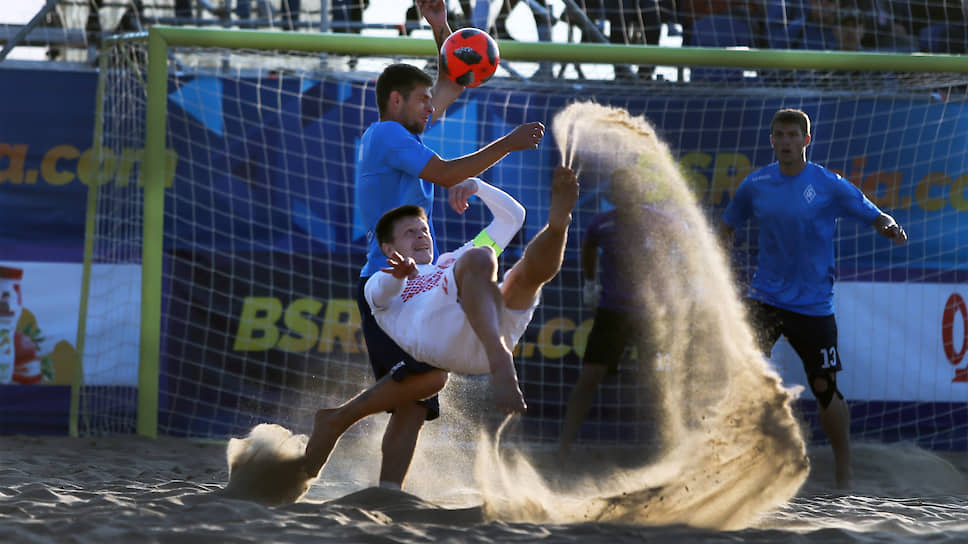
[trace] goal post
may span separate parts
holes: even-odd
[[[325,398],[342,399],[364,385],[369,376],[352,301],[364,235],[354,218],[353,176],[357,138],[376,117],[371,81],[378,67],[361,74],[330,65],[327,55],[421,62],[432,62],[436,52],[431,39],[154,26],[148,33],[113,37],[102,50],[94,147],[100,182],[90,186],[78,346],[83,360],[72,393],[71,434],[129,432],[225,438],[269,417],[294,426]],[[757,73],[757,77],[707,82],[648,81],[635,84],[559,79],[551,83],[498,77],[480,89],[469,89],[424,140],[447,158],[469,153],[525,119],[549,122],[560,105],[583,98],[618,105],[653,119],[711,211],[722,207],[745,173],[773,158],[760,132],[780,105],[825,113],[814,125],[830,140],[811,145],[811,159],[843,172],[889,211],[896,205],[912,231],[945,227],[895,260],[878,257],[891,250],[875,243],[872,232],[840,226],[838,268],[841,280],[889,283],[927,269],[954,284],[968,274],[957,262],[968,248],[945,249],[937,237],[968,242],[960,215],[968,212],[966,140],[954,130],[968,122],[968,106],[962,88],[968,80],[968,58],[944,55],[748,50],[519,42],[500,42],[502,63],[537,62],[736,68]],[[590,216],[611,205],[592,182],[580,203],[562,273],[547,289],[533,325],[516,354],[533,413],[525,418],[524,432],[535,441],[553,440],[583,351],[593,310],[581,307],[577,242]],[[862,436],[922,439],[939,447],[968,447],[955,434],[967,430],[966,408],[951,388],[939,392],[928,417],[916,412],[924,389],[904,398],[871,389],[855,424]],[[543,180],[559,158],[548,138],[546,151],[506,158],[485,175],[527,203],[530,217],[512,257],[548,210]],[[612,440],[628,435],[630,394],[621,383],[607,383],[583,439]],[[462,220],[440,212],[441,250],[460,242],[481,214]],[[864,83],[864,74],[897,73],[890,88]],[[833,87],[804,82],[798,74],[835,74]],[[846,291],[858,306],[872,297],[870,285]],[[892,178],[890,163],[902,158],[918,164],[895,165],[904,177]],[[947,342],[956,354],[964,334],[960,329]],[[864,320],[850,304],[840,319]],[[937,433],[929,429],[928,419],[949,421]],[[937,340],[910,338],[905,350]],[[861,336],[862,326],[844,323],[847,334]],[[91,322],[100,330],[117,330],[114,335],[93,336]],[[894,275],[875,273],[887,261]],[[906,301],[922,291],[895,293]],[[871,375],[877,384],[895,377]]]

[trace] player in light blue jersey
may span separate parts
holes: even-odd
[[[757,266],[748,292],[749,318],[761,348],[768,357],[780,335],[785,335],[802,361],[810,388],[818,402],[820,423],[832,446],[836,465],[835,475],[838,487],[848,487],[850,478],[849,449],[849,415],[846,401],[837,388],[836,374],[842,367],[837,347],[837,332],[833,304],[835,224],[839,217],[848,217],[872,226],[882,235],[901,245],[908,239],[905,231],[893,218],[876,207],[859,189],[837,174],[806,160],[806,148],[811,139],[809,117],[801,110],[783,109],[775,114],[770,127],[770,140],[778,161],[751,173],[741,184],[723,214],[724,238],[728,246],[732,241],[734,229],[752,220],[759,228]]]
[[[367,262],[362,270],[357,292],[357,302],[361,317],[361,326],[372,366],[377,380],[388,374],[398,382],[435,369],[431,366],[416,360],[395,344],[377,324],[365,299],[363,289],[367,279],[387,264],[373,233],[379,218],[387,211],[402,205],[419,205],[430,215],[433,208],[434,185],[450,188],[468,178],[477,176],[511,152],[536,148],[544,136],[544,126],[538,122],[526,123],[471,154],[453,159],[443,159],[425,145],[420,137],[428,124],[438,120],[464,89],[444,76],[435,80],[418,67],[407,64],[392,64],[382,72],[376,83],[376,97],[380,120],[368,127],[362,138],[355,191],[356,204],[367,230],[368,245]],[[400,487],[410,465],[419,432],[425,420],[436,418],[439,414],[438,397],[434,396],[417,403],[409,402],[393,408],[382,444],[381,486]],[[447,19],[446,3],[441,0],[417,0],[418,8],[431,27],[438,49],[451,32]],[[452,193],[449,197],[451,206],[460,214],[466,209],[466,203]],[[427,219],[432,228],[432,218]]]

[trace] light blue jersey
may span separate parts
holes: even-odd
[[[833,314],[834,254],[834,239],[836,220],[841,217],[851,217],[866,224],[872,224],[881,212],[859,189],[837,174],[809,161],[803,171],[792,177],[781,174],[778,162],[759,169],[744,179],[723,215],[724,222],[735,230],[751,220],[759,227],[757,268],[750,286],[749,296],[772,306],[806,315],[820,316]]]
[[[396,121],[382,121],[371,124],[361,138],[360,154],[357,166],[358,177],[355,186],[355,202],[365,226],[368,244],[367,261],[361,272],[361,277],[368,277],[386,266],[386,259],[379,247],[375,234],[376,223],[384,213],[396,207],[408,204],[422,206],[426,212],[432,235],[434,231],[431,217],[434,198],[434,185],[419,178],[420,173],[435,153],[423,144],[418,135],[413,134]],[[436,258],[437,249],[435,244],[434,253]]]

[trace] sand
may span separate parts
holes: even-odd
[[[477,496],[458,477],[452,489],[440,488],[424,496],[372,487],[377,469],[375,453],[362,458],[350,443],[335,451],[331,464],[300,502],[274,508],[218,495],[229,479],[225,445],[170,438],[150,439],[132,436],[93,438],[5,436],[0,439],[0,542],[68,542],[91,543],[116,542],[534,542],[795,542],[963,542],[968,540],[968,456],[964,452],[940,456],[909,446],[859,445],[855,465],[857,491],[847,494],[832,492],[822,470],[810,478],[797,496],[744,530],[719,531],[676,524],[651,525],[596,522],[538,523],[486,520]],[[810,452],[817,466],[829,461],[827,448]],[[362,479],[324,480],[329,475],[363,474]],[[421,460],[413,477],[422,477]]]

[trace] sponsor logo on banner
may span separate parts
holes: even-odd
[[[17,301],[16,324],[10,334],[0,332],[0,336],[8,337],[15,354],[13,370],[1,381],[15,385],[68,385],[72,383],[75,369],[80,359],[76,349],[82,273],[82,265],[75,263],[41,263],[0,261],[0,269],[22,269],[22,278],[16,284]],[[92,270],[92,285],[86,322],[88,356],[84,360],[84,383],[88,385],[133,385],[137,383],[138,339],[140,331],[140,265],[93,265]],[[8,296],[5,307],[0,293],[0,313],[11,310],[14,299]],[[134,299],[128,298],[120,293],[134,293]]]
[[[86,185],[101,184],[113,182],[123,187],[136,178],[139,185],[143,182],[141,175],[141,165],[143,161],[144,149],[126,148],[117,153],[107,148],[102,149],[103,158],[98,168],[93,148],[82,150],[71,144],[61,144],[53,145],[43,151],[38,168],[33,168],[34,164],[29,160],[37,150],[25,144],[14,144],[7,142],[0,142],[0,174],[0,183],[21,184],[34,184],[41,182],[55,186],[66,185],[77,180]],[[178,162],[178,154],[172,149],[167,149],[165,157],[165,187],[171,187]]]
[[[968,383],[968,365],[959,368],[968,350],[968,307],[960,293],[952,293],[946,302],[942,316],[942,342],[945,355],[948,361],[954,368],[954,375],[952,382]],[[960,342],[957,342],[956,338],[960,338]]]
[[[263,351],[274,349],[299,353],[314,350],[320,353],[365,353],[366,349],[360,327],[360,315],[355,300],[346,298],[320,300],[313,298],[298,298],[287,305],[278,297],[248,296],[244,300],[233,342],[233,351]],[[570,317],[554,317],[542,323],[532,322],[529,332],[515,348],[514,355],[528,358],[559,359],[565,357],[583,355],[592,323],[591,318],[578,323]]]
[[[291,352],[304,352],[313,349],[321,353],[330,353],[341,350],[345,353],[361,353],[366,351],[361,339],[359,311],[355,300],[346,298],[335,298],[323,301],[307,297],[297,299],[285,306],[279,298],[271,297],[247,296],[244,300],[233,344],[233,351],[261,351],[276,349]]]

